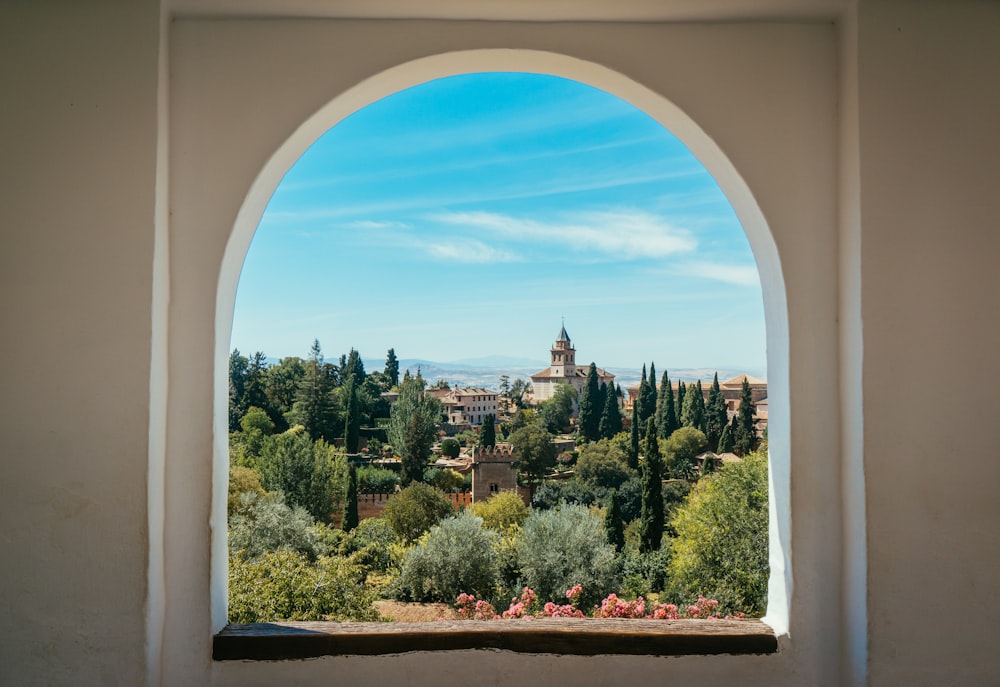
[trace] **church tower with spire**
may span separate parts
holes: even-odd
[[[551,356],[551,360],[550,364],[553,375],[557,377],[573,377],[576,375],[575,354],[575,350],[563,324],[557,338],[550,352]]]

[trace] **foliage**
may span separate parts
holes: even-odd
[[[706,451],[708,444],[707,438],[703,432],[693,427],[682,427],[673,433],[663,446],[666,457],[667,470],[670,476],[679,479],[690,479],[694,477],[697,464],[697,456]],[[690,396],[696,394],[696,389],[690,389],[688,395]]]
[[[633,405],[630,427],[630,439],[628,457],[628,465],[630,469],[636,470],[639,466],[640,438],[638,412],[638,406],[636,401]]]
[[[389,493],[393,492],[400,481],[399,475],[395,472],[391,470],[369,466],[362,466],[357,471],[359,491],[365,493]]]
[[[757,445],[757,436],[754,421],[754,416],[756,409],[752,399],[752,393],[747,379],[744,375],[741,391],[740,404],[735,418],[734,447],[734,452],[741,456],[745,456],[755,449]]]
[[[694,386],[689,386],[685,395],[680,420],[681,427],[693,427],[701,431],[705,431],[705,402],[700,380],[698,380]]]
[[[667,438],[679,427],[675,405],[673,391],[667,372],[663,372],[658,399],[657,415],[656,415],[658,434],[660,438]]]
[[[233,514],[229,517],[228,540],[231,555],[241,552],[244,557],[255,558],[271,551],[287,549],[315,558],[325,551],[319,541],[313,520],[303,507],[291,507],[287,505],[281,492],[263,495],[247,491],[239,496]]]
[[[721,392],[717,371],[713,378],[713,382],[709,392],[705,410],[705,431],[711,450],[718,450],[720,439],[723,431],[728,425],[728,418],[726,402]]]
[[[584,592],[583,605],[592,604],[617,587],[617,569],[614,558],[614,547],[607,543],[600,517],[593,516],[587,507],[565,504],[551,510],[532,511],[526,521],[517,547],[524,584],[535,590],[540,600],[556,601],[562,597],[565,590],[577,584],[582,585]]]
[[[527,397],[530,397],[532,390],[532,386],[531,382],[517,377],[511,384],[509,394],[509,398],[516,408],[524,410],[527,406]]]
[[[351,560],[369,569],[384,572],[388,570],[399,562],[394,556],[395,546],[399,543],[399,539],[392,527],[382,518],[368,518],[361,521],[351,534],[349,546],[352,552]]]
[[[265,492],[262,487],[260,474],[254,469],[232,464],[229,469],[228,499],[227,510],[230,516],[235,512],[239,504],[239,496],[245,493],[252,493],[262,497]]]
[[[251,559],[240,555],[231,556],[229,570],[229,621],[236,623],[243,623],[294,620],[374,621],[380,618],[374,606],[375,592],[364,585],[363,571],[340,558],[321,557],[315,564],[302,554],[287,550],[276,550]]]
[[[575,472],[577,479],[590,486],[615,489],[635,474],[627,467],[627,457],[618,447],[607,440],[602,440],[585,447],[579,455]]]
[[[465,477],[460,473],[453,469],[449,468],[439,469],[433,468],[425,473],[426,481],[430,484],[444,492],[452,492],[460,490],[465,486]]]
[[[257,465],[261,474],[263,487],[268,491],[283,491],[289,504],[303,506],[317,520],[328,521],[343,500],[344,478],[346,474],[346,459],[322,440],[312,441],[302,428],[298,427],[265,440]]]
[[[442,440],[440,445],[441,455],[450,458],[457,458],[461,451],[461,445],[455,438],[447,438]]]
[[[263,378],[265,396],[268,404],[266,409],[274,422],[276,431],[285,431],[290,427],[286,417],[291,411],[294,403],[297,390],[305,373],[304,361],[296,356],[283,358],[277,365],[270,366],[264,373]]]
[[[636,596],[653,592],[661,592],[667,587],[667,572],[670,561],[671,553],[670,547],[664,547],[659,550],[642,553],[636,550],[628,550],[622,560],[622,572],[623,578],[622,591],[627,594]]]
[[[597,503],[601,500],[601,496],[595,493],[595,489],[575,479],[569,480],[548,480],[541,483],[535,491],[531,501],[533,509],[545,510],[557,507],[561,503],[577,504],[586,506]]]
[[[611,439],[622,431],[623,423],[618,396],[612,384],[605,392],[604,397],[604,406],[602,410],[599,422],[598,431],[599,436],[607,439]]]
[[[471,513],[463,512],[454,517],[447,518],[431,529],[427,536],[405,555],[398,584],[401,596],[419,601],[449,601],[466,591],[477,595],[491,597],[496,593],[499,580],[497,570],[497,554],[494,546],[500,534],[483,526],[483,520]]]
[[[360,409],[359,391],[355,374],[348,374],[344,392],[345,407],[344,416],[344,433],[345,447],[348,453],[357,454],[360,436],[361,408]]]
[[[519,472],[524,482],[532,487],[538,484],[541,480],[555,465],[556,453],[555,447],[552,441],[553,437],[544,429],[535,425],[529,425],[513,433],[509,439],[516,452]]]
[[[717,472],[699,482],[686,503],[677,510],[672,522],[677,535],[672,548],[673,554],[669,570],[672,588],[677,595],[689,598],[699,592],[718,599],[724,612],[742,611],[758,617],[765,610],[768,569],[768,514],[767,459],[765,454],[758,452],[746,456],[742,461],[726,464]]]
[[[608,507],[605,514],[604,527],[608,541],[615,549],[615,553],[621,553],[625,547],[624,528],[624,524],[621,513],[620,502],[617,491],[613,491],[611,495]]]
[[[538,413],[549,432],[555,434],[569,428],[571,418],[573,414],[573,409],[577,399],[577,390],[571,384],[557,384],[552,397],[541,404]]]
[[[358,487],[357,472],[354,465],[350,464],[348,467],[346,492],[344,502],[344,506],[341,525],[342,530],[348,532],[353,530],[359,524],[358,503]]]
[[[440,521],[455,512],[451,502],[438,488],[422,483],[413,483],[388,500],[382,516],[404,542],[413,542]]]
[[[393,347],[388,350],[384,369],[384,373],[388,378],[390,387],[396,387],[399,383],[399,364]]]
[[[472,512],[483,520],[483,526],[502,532],[520,527],[528,516],[529,510],[520,496],[514,490],[506,490],[495,494],[485,501],[479,502],[472,505]]]
[[[657,394],[655,389],[656,379],[646,379],[646,368],[643,364],[642,380],[640,384],[638,398],[635,407],[637,411],[639,437],[644,439],[648,419],[655,416]]]
[[[301,424],[313,439],[321,438],[332,442],[338,433],[337,410],[332,392],[336,381],[336,368],[325,363],[318,340],[314,340],[309,357],[304,364],[304,372],[295,394],[295,400],[289,415],[290,424]]]
[[[587,441],[596,441],[599,437],[599,427],[601,414],[604,406],[604,399],[600,389],[600,384],[595,363],[590,362],[586,383],[579,398],[578,428],[581,436]]]
[[[496,444],[496,435],[495,418],[493,414],[489,413],[484,418],[482,426],[480,430],[479,445],[482,447],[494,447]]]
[[[400,388],[400,394],[390,413],[390,420],[387,430],[389,441],[400,456],[402,463],[402,483],[405,485],[422,480],[436,434],[436,428],[441,409],[441,405],[438,399],[424,393],[424,382],[421,376],[405,378]]]
[[[656,431],[655,418],[648,418],[643,454],[642,473],[643,486],[640,522],[640,551],[644,553],[660,549],[664,525],[664,505],[662,493],[662,478],[663,468]]]
[[[718,443],[718,449],[719,453],[729,453],[733,452],[735,447],[734,444],[733,435],[728,424],[722,430]]]

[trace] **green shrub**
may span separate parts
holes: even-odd
[[[400,482],[400,478],[398,474],[391,470],[368,466],[364,466],[357,469],[358,485],[358,490],[362,493],[392,493]]]
[[[594,488],[617,489],[623,483],[635,475],[634,471],[630,470],[627,465],[627,455],[616,445],[607,440],[601,441],[587,445],[580,453],[575,470],[576,477],[585,484]]]
[[[279,549],[291,550],[314,558],[326,552],[314,527],[314,520],[304,508],[297,506],[293,508],[287,505],[281,492],[259,495],[253,491],[239,495],[235,512],[229,517],[228,541],[231,554],[242,551],[246,557],[254,558]]]
[[[502,532],[514,527],[520,527],[528,516],[529,510],[520,496],[514,490],[507,490],[494,495],[485,501],[473,504],[472,509],[473,513],[483,519],[483,526]]]
[[[266,622],[286,620],[379,621],[379,613],[374,607],[375,593],[364,585],[363,571],[340,558],[323,556],[313,564],[304,555],[288,550],[279,550],[265,553],[254,560],[239,554],[230,558],[229,575],[229,621],[236,623]]]
[[[628,551],[622,558],[622,574],[623,578],[622,591],[629,596],[647,596],[652,592],[661,592],[666,588],[668,577],[668,568],[670,560],[670,549],[667,545],[659,550],[641,553],[636,549]]]
[[[523,582],[535,591],[540,602],[551,601],[565,604],[565,591],[578,584],[584,588],[581,603],[583,608],[597,603],[610,592],[617,591],[618,576],[614,547],[606,542],[601,518],[594,515],[584,506],[565,504],[550,510],[532,512],[525,522],[518,546],[518,553]]]
[[[411,542],[415,540],[444,518],[454,513],[452,502],[437,488],[421,483],[414,483],[389,499],[383,512],[382,516],[404,542]]]
[[[244,493],[252,492],[260,496],[264,494],[260,475],[257,471],[250,468],[237,465],[231,465],[229,471],[228,502],[228,514],[232,515],[237,509],[239,505],[239,496]]]
[[[461,445],[459,441],[453,438],[447,438],[442,440],[440,444],[441,455],[450,458],[456,458],[459,456],[461,449]]]
[[[371,570],[386,572],[396,565],[397,561],[393,554],[393,546],[400,540],[388,522],[381,518],[369,518],[362,521],[352,533],[350,545],[352,553],[351,560]]]
[[[499,537],[498,533],[483,526],[482,519],[466,511],[454,517],[448,518],[432,528],[426,537],[404,556],[398,587],[401,596],[419,601],[453,602],[458,595],[464,592],[483,598],[495,597],[498,584],[498,558],[495,546]]]

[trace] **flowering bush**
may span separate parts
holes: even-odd
[[[478,599],[473,595],[463,593],[458,596],[455,604],[461,619],[513,619],[539,617],[559,617],[582,618],[586,617],[582,610],[577,607],[583,593],[582,585],[576,585],[564,593],[570,603],[560,605],[550,601],[539,608],[537,596],[531,588],[525,587],[521,596],[513,598],[509,608],[500,615],[496,614],[495,608],[488,602]],[[604,598],[599,607],[594,608],[593,617],[600,618],[648,619],[661,620],[700,619],[719,619],[719,601],[700,596],[697,601],[682,611],[674,604],[660,603],[647,606],[644,598],[640,596],[632,601],[623,600],[613,593]],[[734,615],[726,615],[724,620],[745,619],[745,613],[740,612]]]

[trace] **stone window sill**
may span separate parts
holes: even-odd
[[[770,627],[758,620],[680,620],[572,619],[564,618],[497,621],[448,621],[428,623],[374,623],[284,622],[228,625],[213,638],[213,656],[214,660],[281,660],[314,658],[324,656],[401,654],[406,652],[490,649],[516,652],[590,656],[611,654],[660,656],[734,654],[768,654],[777,652],[777,639]]]

